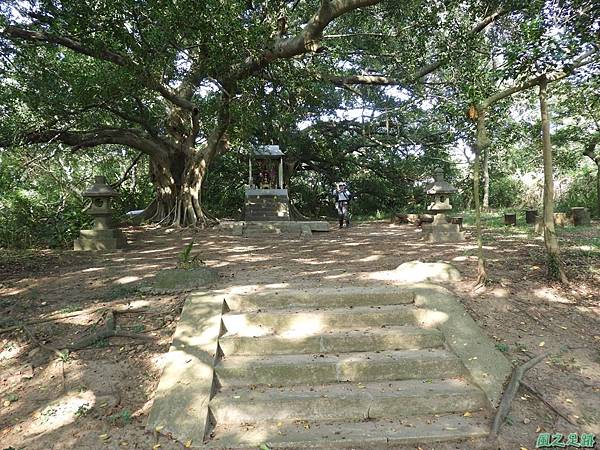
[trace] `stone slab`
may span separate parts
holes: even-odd
[[[232,294],[228,296],[226,301],[230,309],[240,312],[247,311],[254,311],[260,309],[285,309],[291,307],[314,308],[329,308],[342,307],[395,305],[410,304],[414,302],[414,294],[410,291],[397,286],[386,286],[356,287],[352,286],[343,288],[329,287],[300,289],[282,288],[260,291],[245,295],[237,294]]]
[[[343,383],[320,385],[303,385],[280,387],[264,387],[252,389],[247,387],[224,389],[211,401],[209,406],[218,424],[254,423],[258,421],[279,421],[302,420],[316,421],[327,420],[347,420],[354,421],[367,419],[393,418],[462,411],[472,411],[488,408],[488,402],[481,390],[461,379],[453,379],[439,380],[435,379],[425,383],[421,380],[408,380],[385,382]]]
[[[393,270],[387,271],[373,272],[368,276],[372,279],[387,281],[394,281],[408,283],[414,283],[427,282],[440,283],[452,281],[457,281],[461,279],[461,274],[455,267],[450,264],[442,262],[426,263],[417,260],[407,262],[402,264]]]
[[[406,420],[376,420],[357,422],[282,423],[264,424],[260,427],[252,428],[245,426],[231,427],[226,425],[215,429],[215,439],[207,444],[205,448],[235,449],[246,448],[256,448],[262,444],[266,444],[272,448],[318,448],[322,449],[343,448],[362,448],[375,450],[393,448],[397,445],[409,445],[415,447],[423,443],[427,443],[479,438],[489,435],[489,418],[479,412],[465,418],[462,414],[418,417],[411,418],[409,427]],[[463,448],[472,448],[467,443]]]
[[[329,231],[329,223],[324,221],[300,221],[278,220],[250,220],[246,221],[224,222],[219,223],[219,230],[235,235],[245,235],[258,236],[262,233],[265,234],[296,234],[301,237],[304,232],[304,237],[308,237],[308,232],[310,229],[311,235],[315,232],[325,232]]]
[[[322,384],[352,381],[391,381],[409,379],[431,379],[452,378],[466,375],[465,370],[458,357],[443,349],[427,349],[423,350],[412,350],[334,354],[310,355],[271,355],[267,357],[245,356],[234,356],[221,360],[215,369],[219,382],[222,387],[257,385],[280,385],[284,386],[308,384]]]
[[[218,272],[214,269],[207,267],[199,267],[188,269],[164,269],[158,272],[155,277],[152,286],[153,290],[164,291],[180,291],[196,289],[214,282],[218,279]]]
[[[250,197],[255,196],[253,197],[272,196],[281,196],[288,197],[288,189],[246,189],[245,193],[246,197]]]
[[[224,295],[216,293],[191,295],[186,301],[169,350],[146,427],[151,432],[158,430],[162,433],[170,434],[176,439],[182,442],[189,440],[198,443],[203,442],[209,422],[209,413],[208,404],[213,392],[213,380],[215,360],[217,356],[217,340],[221,330],[221,317]]]
[[[323,352],[334,353],[369,351],[404,350],[442,347],[443,343],[443,335],[436,329],[426,329],[410,326],[390,326],[385,328],[376,328],[357,330],[342,330],[335,332],[317,333],[305,336],[285,336],[274,334],[259,336],[248,336],[233,334],[226,334],[219,339],[220,346],[225,356],[238,355],[300,354],[314,354]]]

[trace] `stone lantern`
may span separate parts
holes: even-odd
[[[464,233],[460,231],[460,225],[449,223],[446,214],[452,210],[452,206],[450,203],[450,195],[455,193],[459,190],[444,180],[443,168],[436,168],[433,183],[426,192],[428,196],[432,197],[432,203],[428,206],[428,210],[435,214],[433,223],[422,226],[424,239],[430,242],[452,242],[464,240]]]
[[[114,211],[111,207],[111,199],[120,195],[112,187],[107,184],[105,176],[96,176],[94,184],[83,193],[83,196],[91,199],[91,204],[86,212],[94,217],[93,230],[80,230],[80,237],[74,241],[74,250],[112,250],[122,248],[126,246],[126,239],[123,233],[118,229],[113,227],[113,220],[112,218]]]

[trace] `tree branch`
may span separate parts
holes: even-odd
[[[133,69],[136,76],[147,88],[157,92],[166,99],[172,103],[186,110],[192,111],[195,105],[188,100],[177,95],[168,88],[151,76],[145,68],[136,63],[128,57],[110,50],[99,48],[92,48],[72,38],[65,36],[61,36],[42,31],[33,31],[10,25],[0,28],[0,36],[10,40],[20,39],[32,42],[55,44],[68,48],[77,53],[82,54],[100,60],[110,62],[121,67]]]
[[[144,154],[144,152],[140,152],[125,171],[120,179],[116,182],[111,184],[111,187],[115,189],[119,187],[129,178],[129,174],[137,164],[141,158]]]
[[[135,148],[144,153],[152,157],[160,158],[165,156],[167,152],[163,144],[155,141],[144,136],[139,130],[131,129],[122,129],[107,128],[98,130],[84,131],[75,131],[75,132],[51,129],[29,133],[24,138],[25,141],[32,144],[39,143],[58,142],[72,147],[74,151],[83,148],[88,148],[108,144],[117,144]]]
[[[354,10],[380,3],[381,0],[326,0],[321,3],[318,11],[308,22],[302,31],[294,37],[276,39],[271,48],[265,50],[257,57],[249,57],[242,63],[234,66],[232,70],[226,78],[232,80],[240,80],[260,71],[274,60],[290,58],[310,52],[318,52],[321,48],[318,42],[322,37],[323,30],[335,19]]]
[[[576,69],[596,61],[595,59],[589,60],[587,59],[598,52],[598,48],[595,47],[585,52],[575,59],[572,65],[567,68],[546,74],[543,74],[511,87],[497,93],[485,99],[478,105],[478,109],[486,109],[490,106],[498,101],[514,94],[528,89],[535,86],[539,85],[541,81],[545,79],[548,82],[552,82],[560,80],[567,77],[573,73],[575,69]]]
[[[389,86],[413,83],[438,69],[446,63],[449,58],[442,58],[438,60],[426,65],[410,76],[402,78],[389,77],[382,75],[356,75],[347,77],[326,75],[321,75],[320,78],[327,80],[338,86],[350,84],[374,85],[383,86]],[[477,34],[504,15],[510,12],[510,10],[501,8],[483,19],[472,27],[469,34],[473,35]]]

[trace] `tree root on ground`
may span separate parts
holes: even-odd
[[[551,352],[546,352],[533,358],[514,369],[509,383],[503,395],[492,425],[488,441],[491,442],[495,441],[498,435],[500,428],[509,412],[510,412],[511,405],[523,377],[526,372],[546,358]]]
[[[26,321],[19,324],[3,328],[0,328],[0,334],[23,329],[32,325],[36,325],[84,315],[92,315],[107,310],[105,306],[92,311],[80,311],[64,314],[59,314],[44,318]],[[150,312],[151,316],[175,313],[175,310],[182,307],[185,299],[182,301],[178,301],[172,306],[155,310],[150,308],[128,309],[113,309],[114,314],[142,314]]]
[[[521,385],[534,395],[551,410],[557,415],[562,418],[570,424],[574,426],[578,426],[578,424],[571,419],[567,415],[560,411],[553,405],[536,389],[528,383],[522,380]]]
[[[69,352],[82,350],[91,346],[102,340],[114,337],[121,337],[135,339],[145,340],[149,341],[154,339],[154,338],[137,333],[122,331],[116,329],[116,315],[120,312],[112,310],[108,310],[105,315],[105,324],[103,328],[90,335],[86,336],[75,342],[73,342],[59,349],[50,345],[40,342],[25,325],[21,326],[29,337],[34,345],[48,351],[56,354],[63,361],[67,359]]]

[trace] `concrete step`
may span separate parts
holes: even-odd
[[[435,329],[426,329],[409,326],[395,326],[391,327],[356,330],[334,331],[307,336],[266,335],[257,337],[232,334],[225,334],[219,338],[219,344],[225,356],[238,355],[298,354],[313,353],[336,353],[416,349],[442,347],[443,343],[443,334]]]
[[[364,384],[352,382],[310,386],[304,385],[280,388],[270,387],[241,388],[237,387],[222,390],[211,401],[209,406],[217,424],[227,424],[300,420],[307,421],[330,421],[394,418],[440,413],[474,411],[486,408],[488,404],[483,391],[461,379],[448,379],[446,380],[413,380],[386,382],[365,382]]]
[[[397,445],[417,444],[485,438],[489,433],[489,417],[484,412],[465,417],[461,413],[436,416],[422,416],[403,419],[390,419],[356,422],[317,422],[265,423],[234,425],[218,425],[213,431],[211,439],[204,448],[242,448],[257,447],[264,443],[272,449],[295,448],[345,448],[382,449]]]
[[[408,305],[386,305],[382,306],[361,306],[349,308],[317,309],[313,310],[287,309],[240,313],[227,313],[221,317],[226,330],[230,333],[242,336],[259,336],[271,334],[300,337],[318,334],[337,329],[362,329],[370,327],[380,328],[384,326],[415,325],[426,327],[435,326],[443,317],[434,311],[422,310]]]
[[[346,353],[335,355],[322,353],[313,355],[232,356],[223,358],[214,369],[221,387],[262,385],[285,386],[304,384],[323,384],[350,381],[388,381],[386,380],[453,378],[465,375],[465,370],[459,358],[445,350],[437,349],[378,352]]]
[[[388,288],[358,287],[342,288],[326,288],[299,290],[295,289],[291,290],[282,289],[272,290],[240,296],[230,296],[226,301],[229,308],[237,312],[254,311],[261,309],[278,309],[299,308],[308,309],[365,306],[400,305],[414,303],[414,293],[409,290],[399,288],[395,290]]]

